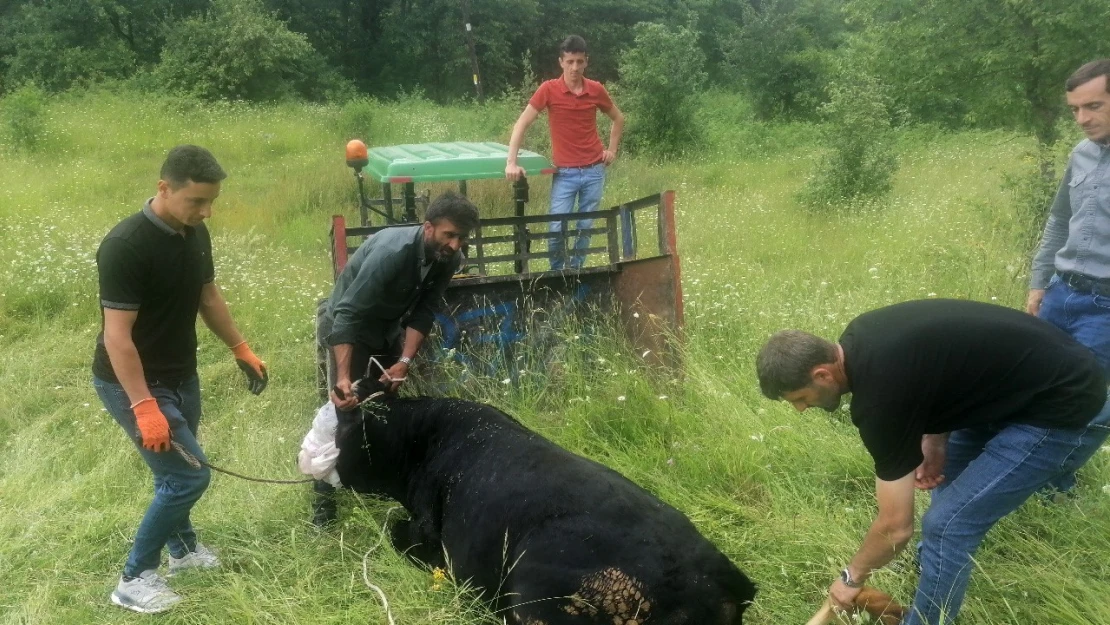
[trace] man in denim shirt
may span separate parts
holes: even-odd
[[[1110,58],[1093,61],[1082,66],[1066,82],[1068,105],[1087,138],[1076,146],[1051,208],[1040,247],[1033,261],[1031,283],[1026,307],[1028,312],[1054,324],[1093,351],[1104,371],[1110,372]],[[1075,475],[1068,475],[1053,485],[1065,493],[1075,485]]]

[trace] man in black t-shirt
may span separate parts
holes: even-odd
[[[931,505],[923,518],[919,558],[921,573],[912,611],[904,625],[949,624],[960,610],[972,566],[971,559],[985,534],[995,523],[1056,477],[1076,469],[1092,456],[1110,432],[1110,412],[1106,408],[1106,378],[1091,352],[1052,325],[1018,311],[983,303],[948,300],[905,302],[863,314],[850,323],[836,344],[795,329],[777,333],[764,345],[756,361],[761,390],[768,398],[785,400],[801,411],[814,406],[835,412],[844,394],[851,393],[850,414],[875,465],[878,514],[858,551],[828,591],[834,605],[847,609],[872,571],[888,563],[907,543],[914,532],[914,487],[933,490]]]
[[[114,604],[140,613],[164,612],[182,599],[157,574],[163,547],[170,548],[169,575],[191,568],[214,568],[220,564],[215,554],[199,542],[190,522],[190,511],[208,486],[210,474],[206,467],[194,468],[170,444],[176,444],[201,461],[207,460],[196,439],[201,410],[196,354],[196,319],[198,312],[208,327],[231,349],[254,394],[261,393],[267,382],[267,367],[254,355],[237,329],[214,278],[211,244],[205,224],[226,174],[209,151],[189,144],[172,148],[163,164],[156,194],[139,211],[117,224],[102,241],[97,254],[103,329],[97,340],[93,365],[93,384],[105,407],[129,437],[154,475],[154,497],[138,529],[120,580],[110,598]]]

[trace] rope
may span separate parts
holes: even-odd
[[[371,363],[375,365],[382,371],[384,376],[391,382],[402,382],[407,380],[407,376],[399,378],[393,378],[388,375],[388,370],[373,356],[369,356],[368,368]]]
[[[369,558],[371,554],[379,548],[384,541],[386,529],[388,525],[389,517],[392,512],[400,508],[396,506],[387,510],[378,542],[365,553],[362,562],[362,574],[365,585],[376,593],[380,599],[387,616],[388,625],[396,625],[391,611],[387,597],[380,587],[370,582],[369,574]]]
[[[179,442],[171,440],[171,445],[188,464],[195,469],[206,467],[211,470],[252,482],[275,484],[296,484],[314,482],[316,478],[311,478],[292,480],[280,480],[251,477],[212,465],[197,458],[184,448]],[[385,394],[382,390],[372,394],[359,404],[360,408],[371,402],[375,399]],[[381,366],[372,356],[372,361]],[[403,379],[390,379],[396,381],[403,381]]]
[[[369,408],[369,404],[373,403],[375,399],[386,394],[384,391],[379,391],[370,395],[365,399],[359,403],[359,408],[365,410]],[[364,436],[365,434],[365,427],[364,429]]]
[[[297,484],[317,481],[313,478],[302,479],[294,480],[279,480],[250,477],[211,465],[198,459],[189,452],[178,441],[171,441],[171,445],[187,463],[195,469],[206,467],[212,470],[245,480],[254,482],[276,484]]]

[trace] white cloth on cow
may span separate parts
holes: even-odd
[[[318,411],[313,421],[312,427],[303,439],[298,458],[298,468],[302,473],[327,482],[336,487],[342,486],[336,467],[339,451],[335,443],[338,420],[334,404],[328,400]]]

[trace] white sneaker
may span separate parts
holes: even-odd
[[[154,569],[143,571],[138,577],[126,582],[122,577],[110,597],[112,603],[129,610],[142,613],[158,613],[166,611],[182,600],[181,596],[168,587],[165,581]]]
[[[186,554],[181,558],[175,558],[170,556],[169,561],[167,577],[173,576],[185,570],[192,569],[210,569],[220,567],[220,562],[215,553],[200,543],[197,543],[195,550]]]

